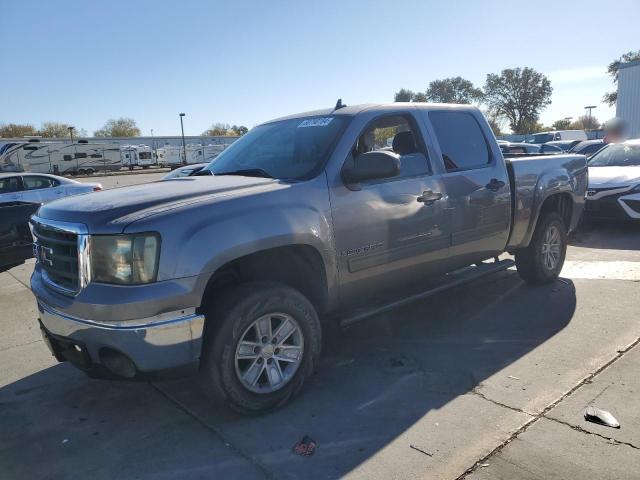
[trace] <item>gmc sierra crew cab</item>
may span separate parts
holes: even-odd
[[[198,365],[202,380],[220,400],[242,413],[261,412],[284,404],[297,392],[318,361],[325,322],[349,323],[368,315],[513,265],[513,260],[497,258],[505,251],[514,255],[518,273],[531,285],[554,281],[563,267],[568,232],[575,228],[583,210],[588,177],[585,156],[568,154],[505,159],[483,114],[473,106],[409,103],[344,107],[339,100],[335,108],[289,116],[259,125],[243,136],[196,175],[59,200],[42,206],[32,220],[38,258],[31,280],[44,337],[57,360],[71,362],[94,377],[139,378],[189,365]]]

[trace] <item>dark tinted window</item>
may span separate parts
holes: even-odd
[[[469,169],[479,167],[490,163],[491,159],[490,151],[479,124],[472,115],[462,112],[431,112],[429,117],[434,128],[442,153],[445,168],[450,171]]]
[[[9,177],[0,179],[0,194],[16,192],[19,188],[18,181],[18,177]]]
[[[604,144],[602,143],[594,143],[596,144],[591,144],[586,146],[582,149],[578,152],[585,155],[589,155],[594,153],[603,148]]]

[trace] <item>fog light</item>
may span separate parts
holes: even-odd
[[[136,367],[133,361],[119,351],[109,348],[103,348],[99,350],[99,355],[102,365],[115,375],[126,378],[133,378],[136,373]]]

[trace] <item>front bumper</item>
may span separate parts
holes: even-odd
[[[586,199],[585,216],[590,219],[599,220],[624,221],[633,220],[640,220],[640,194],[630,194],[627,192],[603,196],[597,199]]]
[[[165,313],[149,318],[134,320],[107,322],[100,322],[74,317],[56,310],[37,298],[41,326],[46,341],[54,356],[60,361],[69,361],[78,367],[95,376],[111,376],[131,378],[155,372],[174,369],[197,362],[200,356],[205,316],[196,313],[194,308]]]

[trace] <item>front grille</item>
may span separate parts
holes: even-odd
[[[622,202],[623,202],[636,213],[640,215],[640,200],[628,199],[623,199]]]
[[[70,224],[45,220],[34,216],[31,221],[36,242],[35,248],[36,258],[41,267],[43,278],[46,284],[62,293],[73,295],[77,294],[86,284],[89,280],[87,275],[88,267],[86,244],[87,238],[86,231],[83,225]]]
[[[78,248],[77,234],[55,230],[43,224],[35,224],[33,231],[36,238],[38,255],[38,259],[47,275],[52,282],[66,290],[75,291],[79,290],[79,271]]]
[[[596,200],[586,200],[585,213],[589,218],[608,220],[624,220],[630,218],[618,202],[618,198],[626,194],[625,192],[620,194],[612,195]]]

